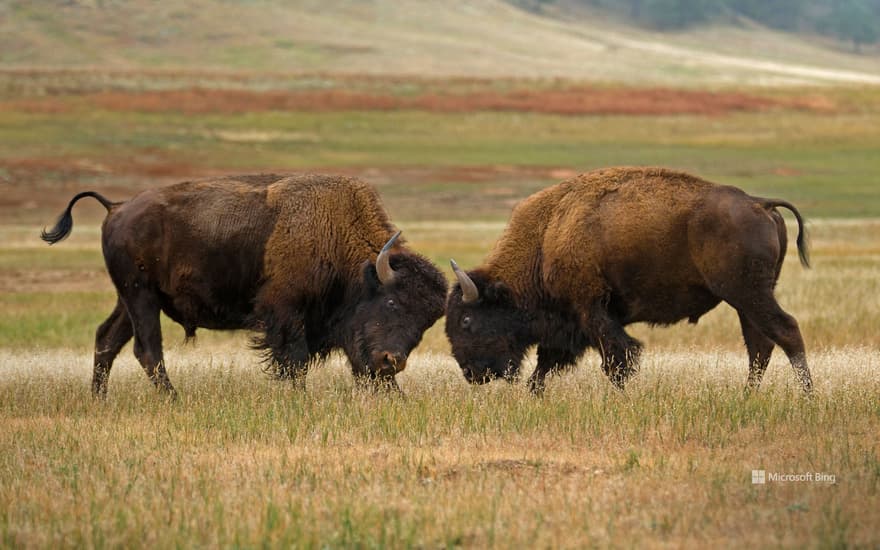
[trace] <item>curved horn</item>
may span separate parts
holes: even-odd
[[[451,266],[459,282],[462,292],[462,303],[471,303],[477,301],[479,298],[479,292],[475,284],[467,274],[462,270],[459,267],[454,260],[451,260]]]
[[[390,256],[389,251],[402,232],[400,231],[394,234],[382,248],[376,260],[376,268],[378,277],[381,283],[384,285],[390,284],[395,278],[395,273],[390,264]]]

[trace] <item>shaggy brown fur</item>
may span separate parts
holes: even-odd
[[[303,381],[310,361],[340,347],[346,352],[356,375],[382,379],[391,385],[424,331],[443,314],[446,282],[436,267],[398,242],[389,250],[394,279],[381,283],[373,262],[395,231],[373,189],[358,180],[335,176],[305,175],[300,176],[254,175],[189,182],[146,191],[123,203],[113,203],[91,192],[76,195],[54,229],[43,234],[44,240],[54,244],[68,235],[72,227],[71,207],[83,195],[98,198],[110,212],[103,223],[102,242],[107,269],[119,294],[118,306],[97,332],[93,392],[104,395],[110,368],[121,347],[134,335],[135,353],[152,381],[162,389],[174,392],[163,366],[159,311],[183,326],[189,337],[199,328],[258,330],[257,345],[265,350],[278,375]]]
[[[738,310],[750,361],[749,385],[758,387],[775,343],[784,349],[806,391],[812,386],[797,322],[780,308],[772,294],[787,247],[785,224],[775,207],[782,206],[794,212],[799,224],[798,247],[803,265],[808,265],[804,230],[799,213],[787,202],[751,197],[735,187],[715,185],[687,174],[658,168],[621,168],[592,171],[538,192],[516,207],[507,229],[483,265],[469,274],[479,290],[479,301],[463,304],[460,285],[455,286],[447,304],[447,332],[455,355],[468,379],[480,382],[495,376],[513,376],[529,346],[538,344],[538,366],[530,382],[534,391],[541,391],[546,373],[572,365],[588,346],[600,349],[606,374],[620,387],[635,369],[641,345],[624,331],[624,326],[636,322],[664,325],[687,319],[693,323],[723,300]]]

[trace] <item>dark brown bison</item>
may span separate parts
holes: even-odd
[[[534,392],[541,393],[548,373],[573,365],[588,347],[599,348],[605,373],[620,389],[636,368],[641,345],[623,330],[627,324],[641,322],[664,326],[686,319],[693,323],[723,300],[737,310],[750,361],[748,385],[758,387],[776,343],[787,355],[805,391],[812,389],[803,341],[796,320],[780,308],[773,293],[787,247],[786,225],[775,207],[784,207],[794,212],[799,228],[797,244],[802,265],[809,266],[802,218],[795,208],[785,201],[751,197],[738,188],[713,184],[687,174],[660,168],[621,168],[595,170],[545,189],[517,205],[506,230],[481,268],[466,273],[453,264],[458,280],[448,298],[446,330],[455,357],[469,382],[482,383],[496,377],[515,378],[526,350],[537,343],[537,366],[528,383]]]
[[[115,203],[92,191],[75,195],[53,228],[41,236],[50,244],[64,239],[72,229],[71,207],[82,197],[94,197],[109,211],[102,228],[102,245],[106,266],[119,296],[112,315],[97,329],[92,392],[104,396],[112,363],[122,347],[134,336],[134,353],[150,379],[159,389],[175,393],[164,368],[159,311],[183,326],[189,338],[198,329],[249,329],[260,334],[255,340],[278,375],[303,383],[310,362],[340,348],[345,352],[357,377],[397,387],[393,376],[405,367],[407,357],[424,333],[444,312],[447,284],[441,272],[428,260],[401,245],[374,189],[357,180],[334,176],[308,175],[296,176],[256,175],[188,182],[142,192],[127,202]]]

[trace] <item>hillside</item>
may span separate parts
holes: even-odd
[[[528,12],[500,0],[429,2],[417,0],[303,0],[293,3],[279,1],[185,0],[159,3],[136,0],[126,2],[15,0],[0,5],[0,68],[80,68],[122,70],[151,69],[291,73],[394,74],[428,76],[509,77],[558,77],[611,82],[692,85],[867,83],[880,84],[880,59],[875,55],[852,55],[828,42],[801,35],[787,34],[752,25],[705,27],[679,32],[653,32],[589,14],[568,18]]]

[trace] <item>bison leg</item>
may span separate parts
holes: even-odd
[[[271,348],[272,360],[276,366],[275,376],[280,380],[290,380],[296,388],[304,390],[306,386],[306,377],[309,372],[309,346],[305,336],[305,331],[300,328],[291,330],[286,336],[282,344]]]
[[[279,380],[291,380],[296,388],[305,389],[310,357],[305,336],[301,336],[290,341],[279,348],[271,350],[273,361],[277,367],[276,375]]]
[[[576,361],[578,355],[569,350],[552,349],[542,346],[538,346],[537,353],[537,366],[528,381],[530,391],[535,395],[542,395],[545,388],[545,379],[548,374],[571,367]]]
[[[774,345],[773,341],[766,336],[759,330],[755,326],[748,318],[741,313],[739,313],[742,331],[749,358],[749,372],[747,384],[748,388],[754,390],[758,389],[770,360]]]
[[[598,345],[603,361],[602,369],[617,388],[622,390],[629,377],[636,372],[641,348],[641,343],[627,334],[621,324],[609,316],[604,310],[594,309],[590,318],[587,332]]]
[[[741,315],[745,315],[757,330],[781,347],[786,354],[805,392],[809,393],[812,388],[811,374],[807,365],[804,342],[797,321],[780,307],[773,296],[771,290],[758,295],[753,295],[737,302],[734,306]]]
[[[134,334],[134,353],[148,377],[158,389],[175,398],[176,392],[169,379],[165,367],[162,346],[162,338],[160,322],[160,309],[157,298],[146,291],[142,291],[131,297],[126,297],[125,302],[132,322]]]
[[[122,348],[133,336],[133,327],[125,306],[120,298],[110,316],[97,329],[95,342],[94,367],[92,385],[92,394],[96,397],[106,397],[108,378],[113,362]]]
[[[266,364],[264,371],[279,380],[291,380],[297,388],[304,389],[310,361],[313,354],[309,351],[304,320],[302,315],[297,310],[281,308],[263,310],[257,315],[258,325],[263,328],[262,334],[254,338],[252,347],[263,350]]]

